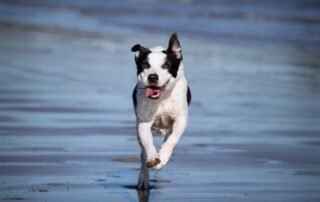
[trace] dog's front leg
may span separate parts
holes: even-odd
[[[159,150],[159,155],[161,162],[161,163],[156,166],[155,169],[158,170],[162,169],[168,162],[176,145],[177,144],[185,129],[187,124],[187,118],[185,117],[179,117],[174,121],[172,133],[166,138],[166,140],[161,147],[160,152]]]
[[[150,168],[155,166],[159,164],[160,162],[156,149],[153,143],[153,138],[151,130],[152,122],[140,122],[137,127],[138,129],[138,137],[142,152],[145,152],[145,157],[146,155],[145,162],[147,167]]]

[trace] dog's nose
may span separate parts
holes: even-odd
[[[156,83],[157,82],[159,78],[157,74],[150,74],[148,77],[149,82],[152,83]]]

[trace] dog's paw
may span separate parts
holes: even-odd
[[[155,158],[155,159],[148,160],[146,163],[146,165],[148,168],[152,168],[156,166],[161,163],[161,160],[159,158]]]
[[[159,159],[160,157],[160,163],[152,168],[155,170],[158,171],[164,168],[167,163],[168,163],[169,159],[166,155],[161,155],[161,153]]]
[[[169,159],[164,157],[165,156],[160,156],[160,160],[161,162],[156,166],[152,168],[157,171],[158,171],[164,168],[166,164],[167,164]]]

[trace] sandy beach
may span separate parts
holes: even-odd
[[[78,202],[83,201],[151,201],[203,201],[236,202],[247,201],[320,202],[320,4],[316,1],[244,1],[153,1],[149,3],[142,1],[59,1],[0,1],[0,201]],[[169,35],[174,32],[178,32],[183,50],[185,71],[193,96],[188,127],[176,149],[170,163],[160,172],[151,172],[151,190],[139,191],[135,188],[140,167],[139,150],[135,132],[135,119],[131,98],[131,94],[136,82],[136,73],[131,46],[137,43],[150,47],[158,45],[167,46]],[[162,141],[162,137],[155,137],[155,144],[159,147]]]

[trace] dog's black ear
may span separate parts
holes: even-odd
[[[183,56],[182,58],[182,51],[180,43],[178,39],[177,33],[173,33],[171,37],[170,36],[169,44],[167,50],[168,53],[173,53],[176,57],[177,59],[182,60]]]
[[[141,54],[143,53],[144,54],[150,53],[150,50],[144,47],[139,44],[135,44],[137,45],[134,45],[131,49],[132,52],[136,52],[135,56],[137,59],[140,55]]]
[[[139,50],[143,47],[139,44],[135,44],[137,45],[134,45],[131,49],[132,52],[141,51]]]

